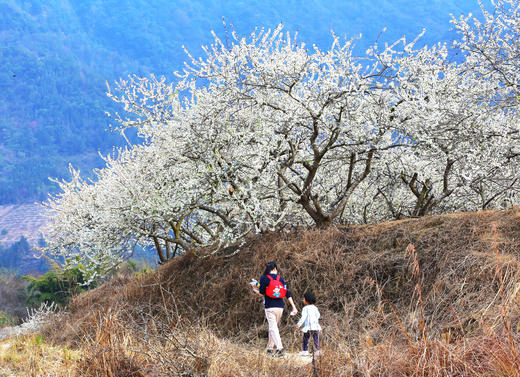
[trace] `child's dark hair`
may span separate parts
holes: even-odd
[[[271,271],[275,269],[275,268],[278,269],[276,263],[271,261],[272,262],[268,262],[265,267],[264,275],[267,275],[271,273]]]
[[[310,304],[315,304],[316,302],[316,298],[314,294],[315,293],[310,292],[306,292],[304,295],[304,299]]]

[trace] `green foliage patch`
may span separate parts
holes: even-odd
[[[21,278],[29,283],[27,288],[28,292],[27,304],[30,306],[38,306],[42,303],[54,303],[62,307],[65,305],[72,296],[83,292],[87,290],[85,285],[86,281],[83,273],[78,266],[67,270],[53,269],[39,277],[25,276]]]

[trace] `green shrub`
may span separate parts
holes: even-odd
[[[72,296],[88,290],[85,285],[86,281],[83,272],[77,267],[69,269],[63,270],[56,268],[37,278],[30,276],[25,276],[21,278],[29,283],[27,288],[28,292],[27,303],[30,306],[38,306],[42,303],[51,303],[53,302],[59,306],[64,306]]]

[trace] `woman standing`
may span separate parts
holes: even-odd
[[[258,294],[264,297],[264,303],[265,313],[268,324],[268,330],[269,338],[267,346],[267,353],[275,356],[282,357],[285,353],[279,332],[278,326],[285,306],[283,297],[286,297],[292,307],[291,315],[295,315],[298,312],[295,306],[290,292],[287,288],[286,284],[282,277],[278,275],[278,270],[275,262],[270,262],[266,264],[264,273],[259,282]],[[273,349],[276,345],[276,351]]]

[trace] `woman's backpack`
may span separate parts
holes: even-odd
[[[286,296],[287,290],[285,286],[280,280],[280,276],[278,274],[275,280],[270,275],[266,275],[269,279],[270,280],[269,284],[266,289],[266,294],[268,297],[275,298],[282,298]]]

